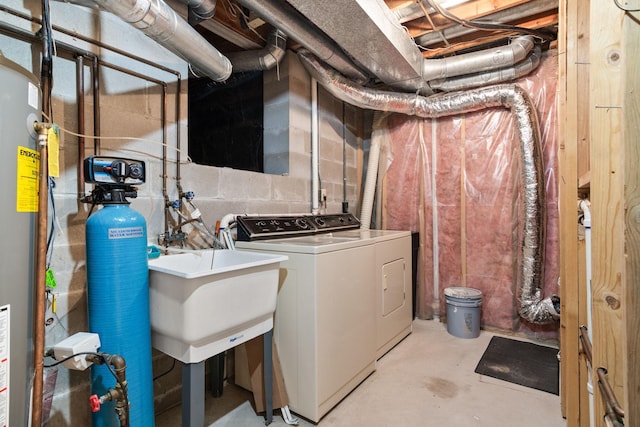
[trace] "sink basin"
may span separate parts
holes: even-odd
[[[279,263],[286,260],[287,256],[238,251],[212,249],[164,256],[149,261],[150,313],[153,347],[185,363],[197,363],[266,332],[272,329],[279,281]]]

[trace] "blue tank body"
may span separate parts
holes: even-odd
[[[130,408],[129,427],[154,427],[154,419],[151,340],[149,305],[146,222],[143,216],[125,204],[112,204],[100,209],[88,218],[86,226],[86,240],[89,331],[99,334],[101,342],[100,352],[121,355],[126,361],[126,375]],[[91,380],[92,392],[100,396],[115,385],[115,380],[105,364],[92,366]],[[119,427],[120,423],[114,409],[115,403],[107,402],[93,416],[93,426],[98,427]]]

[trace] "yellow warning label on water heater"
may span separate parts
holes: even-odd
[[[17,212],[37,212],[38,208],[38,196],[39,176],[40,156],[38,152],[29,148],[17,146],[17,176],[16,199],[16,208]]]

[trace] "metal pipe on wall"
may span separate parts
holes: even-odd
[[[99,60],[97,56],[93,56],[92,63],[92,81],[93,103],[93,136],[100,136],[101,132],[100,113],[100,83]],[[94,138],[93,149],[94,154],[99,155],[101,151],[100,148],[101,143],[99,138]]]
[[[42,123],[33,125],[38,133],[38,150],[40,158],[39,171],[38,205],[36,242],[36,258],[34,292],[34,336],[33,340],[34,350],[34,370],[31,425],[38,426],[42,425],[43,393],[43,379],[45,336],[45,321],[46,299],[45,295],[48,215],[48,152],[47,147],[48,139],[47,135],[50,125]],[[43,76],[42,90],[43,94],[43,106],[49,105],[50,95],[45,95],[51,90],[50,79]],[[50,112],[50,108],[44,107],[43,112],[48,116]]]
[[[311,191],[311,199],[312,203],[311,210],[312,214],[318,214],[319,210],[319,139],[318,94],[318,85],[316,80],[312,78],[311,81],[311,176],[312,180]]]
[[[52,61],[52,40],[49,5],[47,1],[43,0],[42,5],[43,24],[41,33],[42,41],[41,80],[42,103],[41,108],[43,123],[34,123],[34,129],[38,132],[37,145],[39,155],[37,219],[35,250],[36,255],[34,281],[34,310],[33,365],[34,369],[32,403],[31,410],[31,426],[38,426],[42,424],[44,373],[45,320],[46,300],[46,270],[48,227],[49,184],[48,167],[48,132],[50,125],[44,124],[51,120]]]
[[[84,181],[84,163],[82,160],[85,154],[85,111],[85,93],[84,88],[85,84],[84,75],[84,56],[79,54],[76,58],[76,93],[77,113],[78,127],[77,125],[78,135],[78,139],[77,156],[78,162],[76,178],[77,182],[77,199],[80,200],[85,196]]]

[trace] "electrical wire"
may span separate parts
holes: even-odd
[[[43,368],[51,368],[59,365],[77,356],[87,355],[96,356],[100,358],[114,378],[116,382],[120,387],[122,391],[125,406],[125,410],[128,411],[129,405],[128,394],[126,386],[119,379],[113,368],[110,364],[105,354],[101,353],[91,352],[80,352],[66,357],[51,364],[43,364]]]
[[[261,41],[266,42],[265,38],[254,28],[249,24],[249,17],[244,11],[241,6],[231,2],[230,0],[226,0],[226,2],[224,5],[225,8],[230,15],[242,21],[242,22],[246,28],[257,36]]]
[[[52,177],[48,177],[49,200],[51,207],[51,223],[49,235],[47,241],[46,268],[49,269],[51,264],[52,255],[53,249],[53,244],[55,239],[56,221],[56,210],[55,206],[53,190],[55,187],[55,179]]]
[[[153,381],[155,381],[164,376],[168,375],[175,367],[176,363],[176,359],[173,359],[172,357],[172,364],[170,368],[164,372],[160,374],[159,374],[153,378]]]
[[[71,136],[97,140],[114,140],[135,141],[146,142],[170,148],[180,154],[184,154],[182,150],[169,144],[154,140],[136,137],[121,137],[99,136],[90,135],[77,133],[64,128],[58,125],[59,130]],[[162,157],[148,153],[148,152],[138,150],[123,148],[116,148],[106,147],[107,150],[116,151],[121,151],[134,152],[158,159],[162,160]],[[185,154],[187,161],[179,163],[186,164],[192,163],[191,158]],[[53,120],[47,115],[43,113],[43,115],[50,123]],[[174,163],[178,163],[178,160],[168,160]]]
[[[626,8],[618,2],[620,1],[618,0],[613,0],[616,6],[620,9],[626,12],[633,12],[640,11],[640,9],[632,9]]]
[[[60,365],[73,358],[78,356],[87,355],[96,356],[100,358],[106,366],[116,381],[122,389],[126,400],[128,401],[128,398],[126,394],[126,387],[119,379],[113,368],[109,363],[105,355],[101,353],[91,352],[79,352],[66,357],[53,363],[48,365],[46,364],[43,365],[44,368],[51,368]]]
[[[439,14],[448,19],[465,27],[478,30],[489,31],[499,30],[502,31],[513,31],[534,36],[544,41],[553,39],[556,37],[550,32],[539,30],[533,30],[522,27],[490,22],[469,21],[458,17],[444,8],[435,0],[426,0]]]

